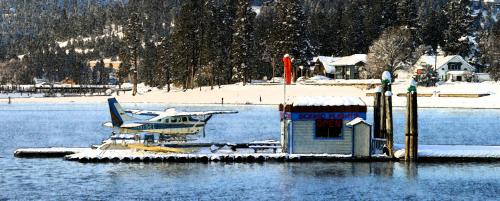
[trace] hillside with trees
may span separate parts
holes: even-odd
[[[175,86],[190,89],[200,86],[214,86],[239,82],[247,83],[254,79],[269,78],[282,75],[282,56],[288,53],[294,58],[293,67],[310,66],[312,57],[320,55],[341,56],[362,53],[381,58],[386,56],[376,49],[382,44],[398,43],[398,41],[381,41],[385,38],[396,37],[396,33],[403,33],[405,46],[405,60],[394,64],[379,60],[373,68],[373,72],[377,72],[386,65],[397,65],[390,68],[407,67],[419,53],[435,54],[439,47],[447,54],[460,54],[483,71],[491,72],[493,77],[498,79],[498,33],[500,25],[496,20],[498,9],[482,3],[477,5],[467,0],[284,0],[277,1],[219,0],[102,0],[98,1],[82,0],[54,0],[32,1],[5,0],[0,3],[1,12],[0,21],[0,84],[25,84],[32,83],[33,78],[44,78],[54,83],[69,78],[80,84],[105,84],[102,75],[112,74],[121,83],[128,81],[159,87]],[[108,59],[122,62],[116,73],[101,64],[89,67],[89,61]]]

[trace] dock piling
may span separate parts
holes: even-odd
[[[418,111],[417,98],[416,85],[416,81],[412,79],[410,83],[410,87],[408,88],[407,101],[407,116],[406,125],[405,156],[405,160],[410,161],[417,160],[418,154]]]
[[[373,105],[374,123],[373,127],[374,133],[374,137],[377,138],[382,138],[380,130],[380,120],[379,122],[381,109],[380,107],[381,97],[381,91],[382,91],[381,87],[377,87],[377,89],[374,96],[374,107]]]
[[[392,74],[388,71],[384,71],[382,74],[382,103],[381,110],[382,108],[381,115],[381,135],[386,138],[386,146],[389,158],[394,158],[393,141],[393,125],[392,102],[392,90],[391,92]]]

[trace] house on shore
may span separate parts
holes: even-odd
[[[360,79],[360,72],[364,71],[364,67],[366,66],[367,60],[367,54],[354,54],[354,55],[342,57],[337,57],[319,56],[314,58],[314,62],[316,63],[314,73],[326,76],[330,78],[337,79]]]
[[[476,72],[476,68],[471,65],[466,61],[459,55],[454,55],[444,56],[438,55],[437,57],[433,55],[422,55],[419,59],[414,65],[415,71],[416,74],[420,74],[423,70],[429,67],[432,69],[435,69],[438,79],[445,81],[449,80],[454,81],[471,81],[474,72]]]
[[[370,157],[372,148],[371,144],[372,138],[371,125],[365,122],[367,109],[366,104],[358,97],[298,97],[293,103],[285,105],[280,105],[281,121],[281,126],[282,130],[281,137],[282,146],[285,153],[294,154],[340,154],[351,155],[357,157]]]
[[[103,67],[110,68],[116,71],[118,70],[120,65],[123,62],[119,61],[114,61],[111,59],[107,58],[102,60],[103,64],[102,63]],[[92,60],[88,62],[89,66],[89,67],[93,68],[95,67],[97,63],[101,62],[101,60]]]
[[[334,78],[337,79],[360,79],[360,72],[364,71],[364,67],[366,66],[367,60],[367,55],[365,54],[354,54],[354,55],[343,57],[333,62],[331,65],[333,65],[335,69],[335,74]]]
[[[328,77],[333,78],[335,73],[335,69],[333,65],[331,64],[335,61],[339,59],[339,57],[323,56],[318,56],[313,58],[314,66],[314,70],[312,70],[313,75],[322,75]]]

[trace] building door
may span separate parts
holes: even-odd
[[[371,129],[368,125],[361,123],[362,124],[358,124],[353,127],[353,156],[361,157],[365,157],[370,156],[371,152]]]

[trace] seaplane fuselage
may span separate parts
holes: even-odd
[[[137,122],[137,125],[132,127],[121,127],[120,130],[121,133],[132,133],[143,132],[158,133],[170,135],[195,134],[199,132],[205,126],[206,122],[192,118],[184,117],[173,117],[171,118],[166,118],[159,122],[153,122],[147,121]]]
[[[154,111],[132,110],[125,111],[117,101],[115,98],[110,98],[108,101],[112,122],[104,124],[109,127],[118,128],[121,133],[140,133],[145,132],[152,133],[156,133],[168,135],[190,135],[198,133],[199,131],[203,129],[209,119],[215,114],[223,114],[238,113],[235,111],[216,111],[194,112],[178,112],[173,109],[168,109],[164,111]],[[145,116],[149,116],[149,119],[143,119],[135,117],[132,115]]]

